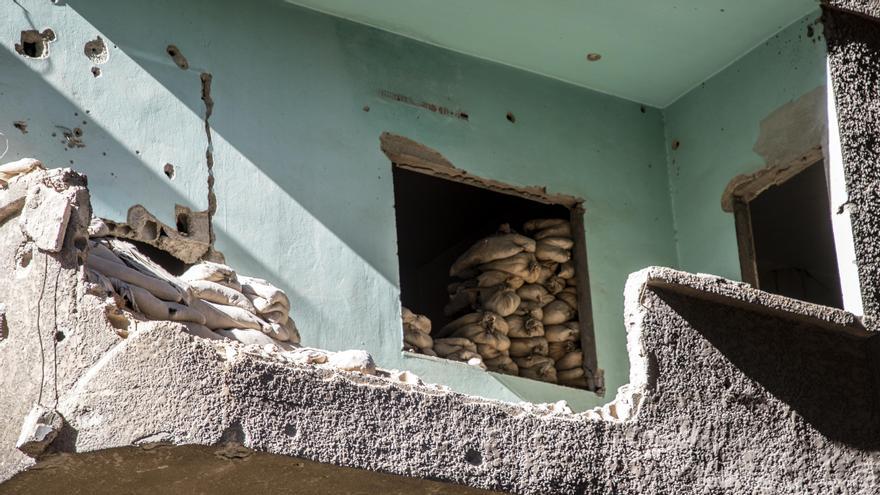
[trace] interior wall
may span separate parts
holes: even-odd
[[[56,4],[40,0],[20,0],[5,6],[0,21],[0,128],[11,146],[4,160],[36,155],[50,166],[72,166],[87,173],[97,214],[120,220],[129,206],[138,202],[172,225],[173,203],[206,209],[210,173],[217,202],[217,246],[241,272],[272,279],[289,293],[304,344],[332,349],[366,348],[385,366],[412,370],[428,381],[447,384],[459,391],[507,400],[568,401],[579,409],[605,402],[593,394],[484,373],[470,367],[402,357],[397,258],[391,165],[379,148],[379,135],[388,130],[441,151],[456,166],[474,174],[521,186],[537,185],[585,199],[585,221],[598,355],[611,392],[628,378],[622,293],[627,274],[648,265],[676,265],[661,112],[518,70],[463,56],[280,2],[70,0]],[[46,60],[27,60],[12,50],[20,30],[52,27],[58,35]],[[98,65],[84,54],[84,44],[98,35],[108,42],[110,60]],[[63,128],[82,127],[84,147],[64,146]],[[187,60],[188,69],[180,69],[165,51],[173,43]],[[211,74],[210,90],[203,101],[203,74]],[[177,169],[173,181],[162,173],[167,162]],[[213,170],[206,166],[206,150],[213,156]],[[12,125],[24,120],[27,134]]]
[[[664,110],[671,199],[675,222],[678,263],[681,269],[692,272],[710,273],[741,281],[733,214],[721,210],[721,198],[726,186],[735,176],[791,162],[810,149],[826,142],[826,48],[818,10],[788,27],[704,83]]]

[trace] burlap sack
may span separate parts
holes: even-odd
[[[524,357],[535,354],[536,355],[548,355],[548,342],[546,338],[542,337],[531,337],[533,338],[517,339],[511,339],[510,342],[509,355],[512,357]]]
[[[539,272],[538,276],[533,283],[544,284],[554,276],[558,266],[558,263],[551,261],[543,261],[539,263]]]
[[[519,367],[519,376],[536,380],[552,383],[557,383],[557,376],[556,369],[551,365],[542,365],[531,368],[527,368]]]
[[[544,335],[544,328],[541,322],[530,317],[515,316],[513,315],[506,318],[506,321],[509,327],[509,331],[508,336],[511,338],[527,338],[536,337]]]
[[[574,242],[571,238],[565,237],[547,237],[537,242],[536,247],[541,244],[549,245],[563,250],[569,251],[573,248]]]
[[[406,329],[404,331],[404,341],[407,343],[417,347],[418,348],[433,348],[433,342],[432,338],[428,335],[424,333],[417,331]]]
[[[570,222],[565,219],[533,219],[525,222],[524,227],[525,232],[533,232],[538,231],[568,223]]]
[[[257,310],[252,302],[242,293],[231,288],[215,282],[204,280],[194,280],[187,283],[193,294],[200,299],[226,305],[236,306],[255,314]]]
[[[108,277],[117,279],[133,286],[139,287],[149,292],[156,297],[165,301],[180,302],[184,299],[181,292],[167,282],[144,274],[125,265],[113,262],[98,256],[90,256],[86,258],[86,266]]]
[[[575,388],[579,388],[583,389],[587,387],[587,382],[585,377],[575,378],[577,379],[567,380],[563,380],[559,379],[557,384],[561,385]]]
[[[522,300],[529,301],[534,301],[542,305],[547,304],[553,300],[553,296],[549,294],[547,289],[543,286],[538,284],[525,284],[517,290],[517,295],[519,295]]]
[[[431,321],[426,316],[414,313],[406,307],[402,307],[402,320],[404,327],[414,331],[429,335],[431,331]]]
[[[574,290],[564,290],[556,294],[556,298],[563,301],[570,306],[572,310],[576,311],[578,307],[578,303],[577,298],[576,289],[572,288]]]
[[[557,274],[559,278],[566,279],[572,279],[575,275],[575,269],[574,264],[571,260],[560,265]]]
[[[111,282],[113,290],[120,295],[127,305],[135,311],[143,314],[147,319],[156,320],[169,320],[170,317],[168,304],[164,301],[160,300],[148,291],[137,286],[118,279],[113,277],[106,278]]]
[[[511,375],[518,375],[518,367],[514,361],[508,356],[503,354],[496,358],[483,360],[489,370]]]
[[[529,283],[534,283],[540,275],[540,266],[532,253],[527,253],[523,252],[516,255],[479,266],[480,271],[501,271],[520,278]]]
[[[555,300],[543,307],[544,317],[542,321],[545,326],[550,325],[558,325],[570,320],[574,317],[576,311],[570,306],[563,301],[559,300]]]
[[[167,304],[169,312],[169,318],[171,321],[196,323],[203,326],[206,322],[206,317],[200,312],[188,306],[176,303],[168,302]]]
[[[191,306],[196,310],[205,315],[205,325],[213,330],[239,328],[248,328],[263,331],[263,328],[269,324],[261,320],[253,314],[234,306],[221,305],[197,299],[193,299]]]
[[[521,301],[520,296],[513,290],[506,288],[501,289],[485,289],[481,290],[480,298],[480,302],[483,309],[490,311],[504,317],[511,315],[518,307]]]
[[[477,351],[481,356],[484,360],[489,359],[496,358],[503,355],[503,352],[496,347],[489,345],[477,344]]]
[[[229,266],[208,261],[202,261],[188,268],[179,278],[185,282],[189,282],[197,280],[206,280],[219,283],[232,288],[238,291],[242,291],[242,287],[234,270]]]
[[[561,224],[546,228],[538,231],[533,234],[533,238],[537,241],[548,238],[555,237],[572,238],[570,223],[566,222]]]
[[[513,256],[519,253],[535,251],[535,240],[518,234],[503,234],[482,239],[473,245],[454,262],[450,268],[450,276],[465,278],[468,272],[474,267]]]
[[[480,292],[480,288],[463,288],[451,297],[449,302],[444,308],[444,314],[447,316],[455,315],[475,308],[479,299]]]
[[[538,241],[535,253],[536,259],[540,261],[550,261],[558,263],[565,263],[571,259],[571,252],[568,250],[559,248],[544,241]]]
[[[532,368],[540,366],[554,366],[554,361],[550,358],[546,356],[534,355],[529,356],[513,358],[514,362],[521,368]]]
[[[433,350],[439,355],[443,357],[460,350],[468,350],[474,352],[478,351],[477,350],[476,344],[468,339],[464,338],[442,338],[433,340]]]
[[[519,277],[513,276],[505,272],[492,270],[484,272],[477,276],[476,281],[476,285],[482,288],[493,287],[501,285],[505,285],[510,288],[515,289],[519,289],[524,284],[524,280]]]
[[[579,349],[579,336],[577,340],[567,340],[560,342],[552,342],[548,344],[548,356],[557,361],[562,360],[567,355]]]
[[[287,296],[283,291],[267,281],[259,278],[246,276],[238,276],[237,281],[241,281],[241,291],[250,298],[259,297],[263,298],[268,302],[268,306],[279,304],[286,308],[289,312],[290,306],[290,302]],[[231,286],[230,283],[226,283],[219,281],[218,283]],[[255,302],[258,311],[262,310]]]
[[[580,337],[580,332],[577,324],[572,322],[568,322],[560,325],[545,325],[545,338],[550,342],[579,341]]]
[[[584,359],[583,352],[579,351],[575,351],[567,354],[560,359],[556,361],[556,366],[557,370],[566,370],[583,367],[583,361]]]
[[[551,276],[548,280],[545,281],[543,285],[551,295],[557,295],[558,293],[563,291],[566,286],[565,284],[565,280],[559,277],[555,276]]]
[[[568,382],[585,376],[585,370],[581,367],[574,368],[565,370],[557,370],[557,377],[560,379]]]

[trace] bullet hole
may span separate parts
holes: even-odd
[[[364,112],[368,112],[370,111],[370,107],[366,105],[362,107]]]
[[[34,30],[21,31],[20,42],[15,44],[15,51],[24,57],[36,59],[46,59],[49,55],[49,43],[55,41],[56,35],[52,29],[48,28],[41,32]]]
[[[170,179],[174,179],[175,175],[175,169],[173,165],[167,162],[164,166],[163,170],[165,175]]]
[[[27,128],[27,123],[24,121],[15,121],[13,124],[14,127],[19,130],[22,134],[26,134],[28,133]]]
[[[180,51],[175,45],[167,45],[166,51],[171,58],[174,62],[180,69],[185,70],[189,69],[189,65],[187,60]]]
[[[109,59],[109,52],[103,39],[98,35],[96,39],[86,42],[84,46],[84,54],[92,63],[98,65],[106,63]]]
[[[812,25],[809,25],[807,28],[807,34],[808,38],[812,38],[814,36],[815,32],[815,31]]]
[[[73,132],[76,137],[81,137],[83,134],[83,132],[81,128],[78,127],[74,129]]]
[[[477,466],[481,465],[483,461],[481,453],[475,449],[469,448],[465,454],[465,461],[472,465]]]
[[[140,155],[140,152],[141,151],[137,150],[135,151],[136,155]]]
[[[66,337],[66,336],[63,331],[59,330],[55,332],[55,342],[59,342],[63,341]]]
[[[514,123],[516,122],[516,118],[514,114],[511,112],[507,112],[506,117],[506,118],[509,122]]]
[[[467,113],[463,112],[458,112],[457,115],[457,117],[463,120],[467,121],[469,120],[469,116]]]
[[[672,141],[671,146],[672,150],[677,150],[679,149],[681,144],[679,140],[678,141],[677,139]]]
[[[587,61],[594,62],[599,61],[602,57],[602,55],[598,53],[588,53],[586,57]]]
[[[106,156],[108,154],[106,152],[102,152],[102,156]]]
[[[81,139],[83,132],[81,128],[76,128],[72,130],[63,126],[57,126],[55,127],[62,131],[64,138],[61,142],[66,145],[66,149],[79,148],[85,147],[85,143]]]
[[[98,78],[102,76],[102,70],[98,67],[92,67],[91,70],[93,77]]]
[[[15,259],[19,267],[23,268],[27,268],[30,264],[33,258],[33,246],[29,243],[25,243],[20,245],[16,251]]]
[[[643,105],[641,105],[640,108],[640,112],[644,114],[645,112],[646,114],[646,107]]]

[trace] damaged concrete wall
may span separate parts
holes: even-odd
[[[875,3],[855,0],[841,1],[827,2],[835,8],[826,8],[824,17],[828,30],[829,67],[834,86],[843,164],[846,178],[847,199],[841,208],[846,209],[851,217],[858,271],[867,326],[877,329],[880,310],[880,260],[877,253],[877,241],[880,237],[880,199],[878,195],[878,157],[880,153],[880,134],[877,124],[880,113],[880,67],[880,18],[870,16],[880,15]]]
[[[625,289],[627,344],[632,365],[628,384],[609,405],[582,413],[486,400],[426,384],[290,361],[277,349],[228,343],[189,334],[180,322],[132,322],[124,333],[108,323],[104,300],[86,291],[83,268],[89,208],[82,178],[67,171],[50,171],[41,183],[68,198],[68,222],[30,222],[25,214],[0,223],[0,292],[6,302],[9,337],[0,342],[0,361],[15,371],[0,376],[0,441],[0,494],[44,493],[49,486],[88,487],[100,493],[119,493],[136,487],[154,491],[167,490],[170,483],[205,486],[193,474],[220,466],[231,471],[270,464],[282,471],[303,468],[299,459],[519,494],[636,493],[873,493],[880,470],[880,426],[877,422],[877,336],[866,331],[852,314],[764,293],[719,277],[692,275],[664,268],[649,268],[630,276]],[[32,432],[31,402],[44,408],[51,432],[40,445],[15,442],[21,431]],[[156,465],[156,456],[193,470],[172,469],[158,478],[153,470],[126,469],[125,476],[107,476],[129,459],[128,467]],[[29,246],[52,231],[63,241],[58,252]],[[254,489],[252,475],[231,479],[224,489]],[[296,488],[315,482],[306,472]]]
[[[670,188],[676,228],[679,267],[685,270],[716,274],[739,281],[740,270],[733,214],[721,210],[721,198],[726,186],[736,176],[755,172],[765,167],[777,166],[796,159],[814,147],[822,145],[826,135],[825,116],[826,50],[818,9],[784,30],[664,110],[667,144]]]
[[[212,181],[217,204],[214,226],[218,246],[231,263],[252,274],[280,281],[300,312],[295,316],[306,344],[334,349],[365,346],[386,364],[414,369],[429,379],[447,382],[458,390],[499,398],[566,399],[581,408],[598,403],[598,397],[518,380],[502,385],[494,377],[464,366],[448,366],[412,359],[402,362],[394,215],[390,164],[379,148],[379,136],[386,131],[401,134],[440,151],[455,165],[478,175],[521,186],[538,185],[586,199],[586,230],[599,354],[609,391],[625,383],[627,375],[620,298],[626,274],[649,264],[675,264],[660,111],[450,52],[278,2],[198,1],[116,2],[101,0],[53,2],[21,0],[4,8],[0,28],[6,37],[0,55],[0,129],[11,144],[7,157],[40,156],[48,166],[72,165],[88,174],[97,214],[122,222],[130,205],[138,203],[171,227],[176,202],[198,212],[209,208],[208,183]],[[46,59],[26,58],[13,50],[22,30],[52,28],[57,36]]]

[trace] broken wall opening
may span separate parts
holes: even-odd
[[[735,197],[734,210],[744,280],[765,291],[815,303],[839,308],[843,307],[842,292],[833,232],[825,168],[821,159],[799,169],[796,174],[753,195]]]
[[[597,372],[583,230],[583,211],[578,204],[572,207],[513,193],[514,188],[499,189],[474,185],[474,177],[467,183],[394,164],[392,168],[395,199],[401,298],[402,305],[418,315],[425,315],[431,322],[431,336],[437,344],[432,350],[407,344],[406,323],[404,349],[465,361],[469,355],[478,356],[489,370],[588,390],[601,391],[601,379]],[[500,260],[526,259],[534,278],[486,268],[490,262],[454,275],[451,267],[474,246],[497,234],[503,236],[519,236],[530,248]],[[481,322],[469,322],[470,327],[483,325],[488,333],[472,335],[449,329],[473,316]],[[475,345],[461,349],[462,354],[445,355],[441,348],[468,337]],[[563,247],[554,251],[555,261],[545,256],[548,243],[559,243]],[[503,312],[486,299],[506,297],[506,308]],[[544,219],[553,227],[537,229],[535,219]],[[499,276],[498,282],[482,283],[483,277]],[[527,299],[537,292],[537,299]],[[486,314],[493,321],[487,325]]]

